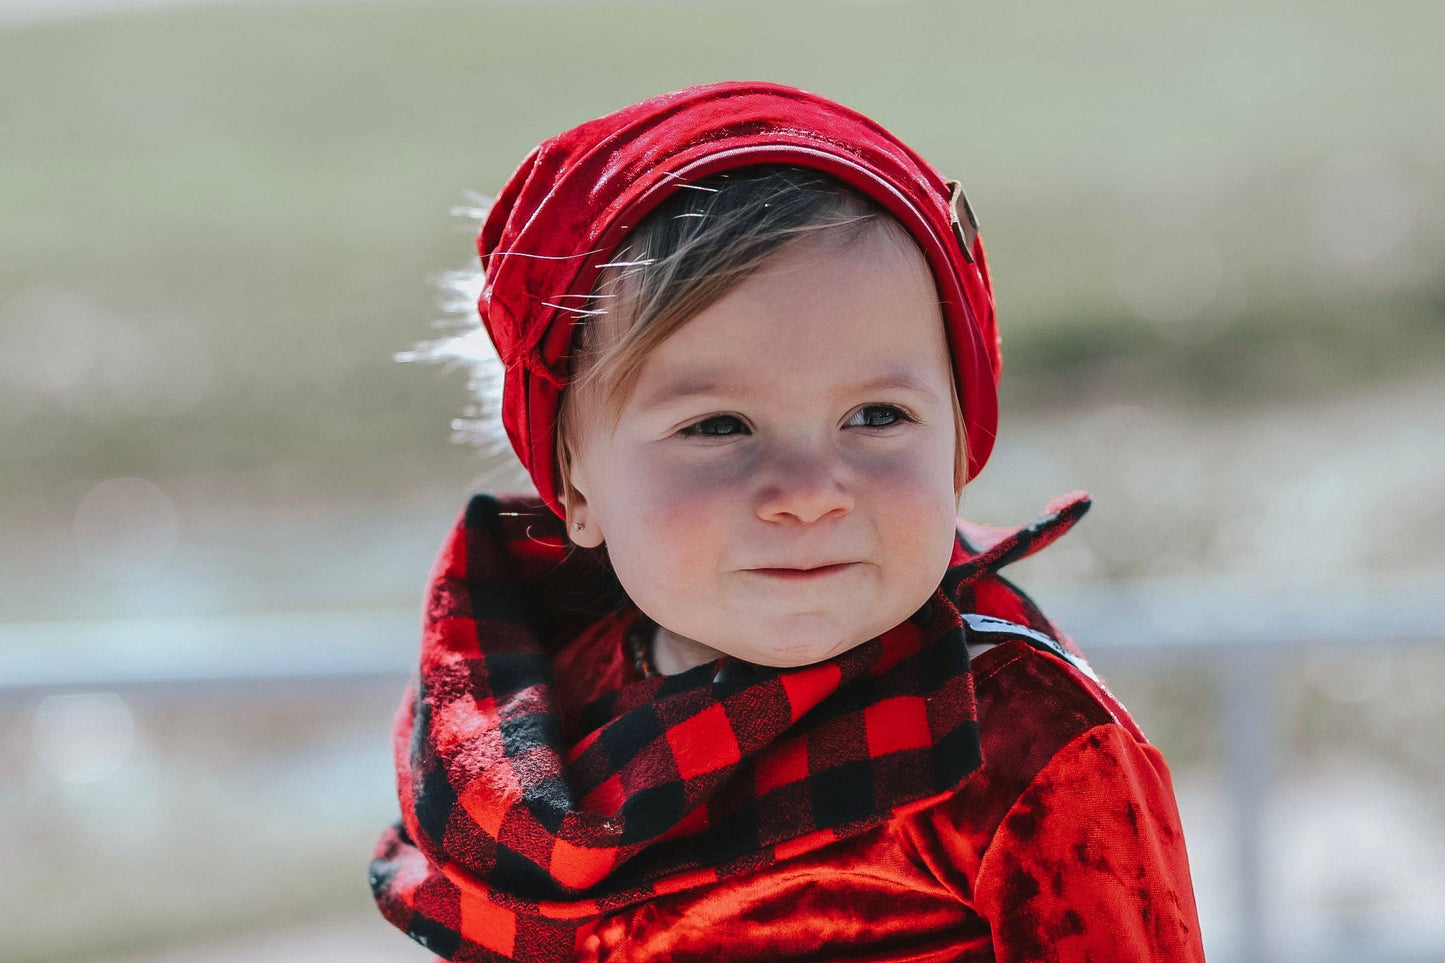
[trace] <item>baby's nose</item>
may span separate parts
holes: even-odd
[[[762,472],[757,502],[757,514],[765,520],[778,520],[789,517],[808,523],[834,513],[846,514],[854,508],[854,497],[844,475],[844,465],[828,453],[793,450]]]

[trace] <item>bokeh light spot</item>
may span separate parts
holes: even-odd
[[[114,693],[71,693],[46,696],[36,708],[31,727],[31,744],[38,762],[47,771],[68,783],[94,783],[113,776],[124,766],[135,746],[135,724],[130,708],[120,696]]]
[[[173,501],[153,483],[140,478],[115,478],[101,482],[86,494],[77,508],[73,526],[74,542],[81,561],[90,570],[104,579],[124,583],[140,581],[153,576],[170,558],[178,542],[179,528],[178,515]]]

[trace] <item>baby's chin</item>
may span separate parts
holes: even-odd
[[[851,597],[837,598],[824,605],[804,602],[801,608],[776,598],[728,599],[717,605],[698,604],[691,607],[661,606],[653,613],[645,603],[641,607],[672,637],[658,640],[685,663],[697,664],[726,655],[761,666],[792,668],[820,663],[839,656],[905,622],[918,608],[911,600],[854,591]]]
[[[753,657],[742,655],[737,656],[753,663],[782,669],[803,667],[820,663],[842,654],[865,643],[869,639],[859,639],[838,644],[830,649],[816,651],[792,652],[779,652],[765,651]]]
[[[719,651],[756,664],[782,668],[797,667],[819,663],[844,653],[876,637],[882,630],[874,631],[869,625],[861,623],[848,624],[830,620],[824,624],[808,624],[808,620],[795,619],[781,625],[759,625],[747,636],[730,635],[719,639],[711,647]]]

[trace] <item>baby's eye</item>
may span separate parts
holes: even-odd
[[[721,438],[749,433],[741,420],[734,415],[711,416],[680,430],[679,434],[685,437],[698,437]],[[876,404],[863,406],[848,423],[852,427],[861,416],[865,423],[857,426],[867,428],[885,428],[916,420],[903,409],[893,405]],[[877,421],[881,417],[886,420]]]
[[[724,428],[743,424],[738,418],[728,415],[722,416],[712,416],[685,428],[681,429],[680,434],[686,437],[726,437],[741,433],[737,431],[720,430],[705,430],[705,426],[720,426]]]
[[[851,426],[861,416],[866,423],[858,427],[883,428],[913,420],[909,414],[897,406],[882,404],[873,404],[862,407],[849,422]],[[880,415],[888,420],[881,423],[875,421]]]

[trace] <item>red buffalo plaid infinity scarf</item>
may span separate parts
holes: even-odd
[[[596,616],[597,566],[588,573],[566,558],[563,524],[536,496],[475,496],[459,519],[430,574],[419,669],[395,718],[394,745],[402,819],[384,832],[371,861],[371,885],[382,912],[393,924],[447,959],[557,961],[572,959],[582,926],[622,907],[765,866],[852,835],[943,798],[981,763],[961,603],[974,610],[973,586],[1000,566],[1037,550],[1065,532],[1089,505],[1082,494],[1055,503],[1036,523],[975,550],[960,533],[952,565],[938,591],[909,620],[843,654],[813,665],[779,670],[724,657],[682,673],[633,681],[584,707],[575,744],[566,744],[553,692],[550,653]]]

